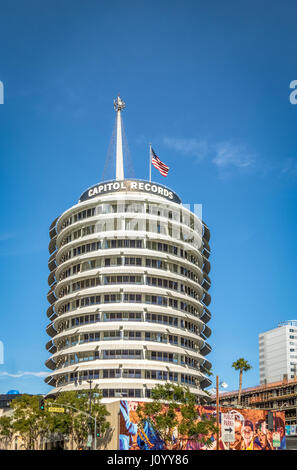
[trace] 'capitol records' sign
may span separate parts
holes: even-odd
[[[124,180],[120,181],[114,180],[116,181],[112,181],[96,184],[98,185],[93,186],[84,192],[81,196],[79,202],[82,202],[95,197],[109,193],[118,192],[131,192],[136,191],[145,192],[157,195],[166,198],[166,199],[176,203],[181,204],[181,200],[174,192],[162,185],[146,181],[138,180]]]

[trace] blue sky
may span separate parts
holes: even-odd
[[[239,357],[247,358],[254,368],[244,376],[244,386],[258,385],[258,334],[274,327],[281,321],[296,318],[297,231],[296,216],[297,188],[297,107],[289,102],[289,83],[297,77],[297,55],[296,2],[196,0],[126,1],[63,0],[41,1],[1,0],[0,5],[0,80],[4,83],[5,101],[0,107],[1,203],[0,253],[1,259],[1,324],[0,337],[5,347],[5,363],[0,366],[0,394],[12,389],[30,393],[45,393],[50,389],[43,383],[44,363],[47,358],[45,328],[47,324],[48,228],[54,218],[76,202],[84,190],[101,179],[114,121],[112,101],[119,91],[128,105],[123,119],[136,176],[148,178],[148,143],[152,142],[161,159],[171,167],[167,180],[153,170],[153,180],[166,184],[177,192],[185,203],[202,203],[204,219],[211,229],[212,329],[211,336],[213,371],[233,389],[237,387],[238,379],[230,364]]]

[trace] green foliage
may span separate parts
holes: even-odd
[[[165,443],[167,448],[173,447],[172,436],[178,434],[178,438],[190,438],[202,442],[207,446],[211,444],[210,435],[216,433],[217,429],[214,419],[207,419],[203,416],[199,416],[199,413],[195,395],[190,392],[188,387],[171,384],[157,385],[151,392],[152,402],[148,402],[143,405],[139,405],[136,411],[140,419],[140,425],[143,426],[145,420],[149,419],[156,432]]]
[[[232,367],[236,370],[238,370],[242,372],[246,372],[252,368],[252,366],[243,358],[239,358],[238,360],[232,363]]]
[[[13,437],[14,431],[12,417],[10,416],[4,416],[0,417],[0,438],[3,439],[6,445],[11,443]]]
[[[16,433],[17,431],[22,436],[25,448],[28,449],[36,449],[38,437],[39,437],[45,433],[47,429],[47,425],[45,412],[40,410],[39,403],[39,396],[32,396],[24,394],[20,397],[15,399],[10,403],[14,411],[13,418],[13,427]]]
[[[232,363],[232,367],[236,370],[239,370],[239,384],[238,401],[238,405],[242,404],[241,403],[242,380],[243,372],[246,372],[252,368],[252,366],[243,358],[239,358],[238,360]]]
[[[97,427],[100,431],[102,435],[110,426],[106,418],[109,414],[105,406],[100,403],[101,395],[96,391],[83,390],[78,393],[74,391],[63,392],[58,396],[53,405],[58,406],[60,405],[66,407],[67,412],[56,415],[53,412],[51,420],[51,431],[69,435],[75,441],[76,445],[80,447],[85,445],[88,435],[94,433],[94,420],[85,415],[84,413],[91,413],[92,417],[97,419]],[[90,407],[90,399],[91,401],[91,410]]]
[[[84,446],[89,433],[94,434],[94,420],[90,418],[85,413],[89,414],[97,420],[97,427],[101,435],[110,427],[109,422],[107,420],[108,412],[105,406],[100,403],[101,395],[97,392],[87,390],[78,392],[74,391],[64,392],[58,395],[56,399],[44,399],[45,405],[45,410],[40,410],[40,397],[25,395],[18,399],[13,400],[11,405],[14,410],[13,421],[13,429],[21,435],[25,444],[25,449],[36,449],[38,438],[49,436],[54,433],[70,436],[71,448],[73,447],[73,441],[79,446]],[[59,413],[49,412],[49,406],[56,407],[64,407],[65,413]]]

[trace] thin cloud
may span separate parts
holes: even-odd
[[[255,155],[248,151],[247,147],[242,144],[237,144],[230,140],[221,142],[210,143],[206,140],[199,140],[194,138],[184,139],[165,137],[163,140],[164,145],[173,150],[182,154],[194,157],[198,162],[204,159],[208,159],[221,172],[225,170],[233,168],[238,169],[245,169],[252,166],[254,162]]]
[[[196,156],[198,160],[204,159],[210,152],[209,143],[205,140],[199,140],[192,138],[188,139],[184,139],[165,137],[162,142],[168,147],[176,151],[188,155]]]
[[[297,160],[293,158],[289,158],[285,160],[285,161],[282,168],[281,169],[281,174],[283,175],[292,176],[296,176],[297,174]]]
[[[46,372],[40,372],[22,371],[18,372],[15,374],[10,373],[3,371],[5,372],[0,372],[0,377],[5,377],[18,378],[26,376],[45,377],[49,374]]]
[[[211,161],[219,168],[224,168],[232,166],[239,168],[246,168],[252,165],[255,156],[247,151],[246,146],[238,144],[234,144],[228,141],[225,142],[221,142],[215,145],[215,156]]]

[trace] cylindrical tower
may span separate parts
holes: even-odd
[[[47,312],[50,322],[46,331],[52,339],[46,344],[51,356],[45,363],[51,371],[45,381],[54,387],[51,393],[88,388],[87,380],[92,380],[102,392],[104,399],[125,398],[141,399],[150,398],[150,391],[157,384],[169,382],[188,385],[197,398],[204,398],[208,395],[202,390],[211,383],[206,374],[211,365],[205,356],[212,350],[207,341],[211,331],[207,324],[211,317],[208,307],[210,303],[209,254],[209,229],[199,217],[182,205],[178,196],[168,188],[159,184],[141,180],[116,179],[93,186],[83,193],[78,203],[54,220],[50,228],[49,289],[48,298],[50,305]]]

